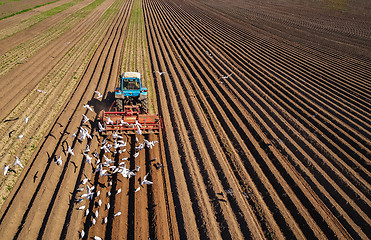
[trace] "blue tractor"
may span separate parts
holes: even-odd
[[[125,106],[128,105],[134,106],[135,105],[140,107],[141,113],[148,113],[147,98],[147,88],[142,86],[141,78],[141,74],[137,72],[125,72],[119,77],[121,78],[120,82],[120,86],[116,88],[115,93],[115,100],[118,111],[124,111]]]

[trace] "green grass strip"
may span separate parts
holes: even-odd
[[[25,22],[29,22],[33,24],[29,26],[31,26],[54,15],[63,11],[83,1],[84,0],[75,0],[70,2],[69,2],[57,7],[53,8],[49,10],[27,19],[22,21],[22,23]]]
[[[34,9],[50,4],[60,1],[61,0],[58,0],[51,2],[40,5],[37,5],[34,7],[22,10],[18,12],[14,13],[11,14],[0,18],[0,20],[2,20],[13,16],[16,15],[26,12],[27,12]]]
[[[36,15],[22,21],[20,22],[23,24],[19,24],[17,30],[9,34],[2,36],[0,34],[0,40],[2,40],[20,32],[27,28],[31,27],[40,22],[44,20],[69,8],[83,1],[84,0],[76,0],[69,2],[62,5]]]

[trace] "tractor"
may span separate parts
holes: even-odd
[[[118,111],[124,111],[124,105],[135,105],[140,106],[141,113],[148,113],[147,96],[147,88],[143,87],[141,79],[141,74],[137,72],[124,72],[120,77],[120,86],[115,89],[115,98],[116,106]]]
[[[148,114],[147,97],[147,88],[142,87],[141,74],[136,72],[124,72],[120,78],[120,87],[115,88],[115,100],[108,111],[102,110],[99,118],[100,124],[100,131],[102,135],[107,135],[115,133],[113,132],[118,132],[126,134],[143,134],[158,133],[162,127],[161,118],[156,114]],[[111,110],[115,102],[115,107]]]

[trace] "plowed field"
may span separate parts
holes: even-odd
[[[9,166],[0,183],[2,202],[0,214],[0,236],[4,239],[92,239],[96,236],[106,239],[367,239],[371,232],[371,190],[370,186],[371,134],[371,9],[368,1],[320,1],[170,0],[60,0],[28,12],[18,14],[0,21],[0,52],[1,56],[0,83],[0,161],[2,167]],[[151,113],[158,112],[165,126],[159,134],[135,135],[121,135],[126,146],[107,152],[102,146],[116,143],[113,135],[103,136],[98,132],[97,118],[100,111],[109,109],[113,100],[113,91],[123,71],[140,71],[150,92]],[[113,171],[122,165],[137,175],[130,177]],[[145,141],[154,141],[154,146],[138,149]],[[17,156],[25,168],[13,164]],[[82,137],[84,128],[92,137]],[[74,155],[67,153],[68,146],[73,149]],[[154,184],[141,184],[145,178]],[[91,120],[84,122],[82,115],[86,115]],[[95,111],[84,108],[88,103]],[[63,164],[55,163],[60,156]],[[103,93],[100,99],[95,91]],[[16,11],[22,11],[22,3]]]

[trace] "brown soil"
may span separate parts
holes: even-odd
[[[0,234],[5,239],[78,239],[83,229],[87,240],[97,236],[103,239],[337,239],[367,239],[371,230],[370,208],[371,110],[370,28],[371,20],[367,1],[293,1],[195,0],[185,1],[142,0],[145,34],[140,27],[128,28],[130,14],[134,5],[141,1],[112,1],[104,2],[85,18],[52,41],[45,40],[45,46],[29,53],[27,61],[16,65],[1,77],[1,128],[2,166],[13,162],[14,156],[20,156],[26,167],[22,172],[16,167],[1,182],[2,196],[6,196],[6,187],[18,177],[0,211]],[[97,133],[97,112],[110,106],[114,87],[121,71],[138,69],[151,74],[154,96],[153,103],[165,123],[161,134],[123,136],[128,145],[124,153],[103,153],[100,143],[105,138]],[[87,145],[103,159],[103,155],[115,160],[116,165],[127,157],[126,166],[131,169],[141,167],[136,176],[128,179],[118,174],[100,177],[95,171],[97,158],[93,158],[93,165],[87,164],[82,153]],[[53,26],[51,18],[22,31],[19,44],[32,41],[39,33],[27,38],[27,31],[38,29],[41,34]],[[85,177],[89,179],[88,185],[95,187],[93,201],[76,202],[84,192],[77,191]],[[37,134],[39,139],[30,157],[22,147],[32,140],[46,115],[48,123]],[[159,141],[154,148],[141,150],[138,158],[134,158],[137,137],[141,143],[145,139]],[[82,126],[94,137],[80,141],[70,136]],[[44,99],[35,89],[47,90],[60,101],[59,108],[53,108],[53,98]],[[116,16],[103,21],[104,12],[116,4],[121,7]],[[133,192],[147,173],[154,184],[142,187],[138,192]],[[39,110],[28,127],[22,120],[35,109]],[[148,53],[143,53],[143,43],[135,38],[146,38]],[[75,156],[65,154],[66,145],[72,146]],[[58,167],[53,160],[62,155],[63,165]],[[62,21],[70,15],[66,12],[54,17]],[[96,99],[95,90],[105,93],[103,99]],[[7,52],[16,50],[16,44],[0,50]],[[82,124],[82,114],[86,114],[92,121]],[[82,107],[87,103],[94,106],[94,113]],[[56,82],[49,80],[63,72],[63,76]],[[165,167],[158,169],[153,165],[159,161]],[[92,224],[96,210],[99,214],[96,224]],[[83,1],[80,7],[87,5],[89,1]],[[23,140],[15,137],[24,133]],[[100,35],[91,31],[101,29]],[[13,135],[10,139],[7,134],[13,130]],[[167,72],[160,76],[156,71]],[[77,209],[85,204],[85,210]],[[62,98],[64,90],[69,93]]]
[[[3,0],[1,5],[0,6],[0,18],[6,17],[10,15],[15,14],[21,11],[34,8],[34,9],[29,11],[43,11],[42,7],[43,7],[54,4],[53,2],[57,2],[59,1],[51,0],[35,0],[31,1],[27,0],[15,0],[17,1],[11,0]],[[40,7],[36,7],[39,6],[44,5],[45,4],[47,5]]]

